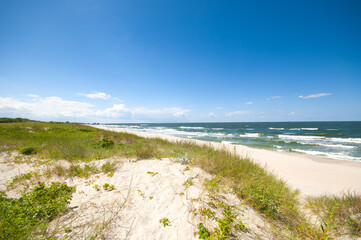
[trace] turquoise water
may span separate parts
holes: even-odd
[[[286,151],[326,157],[343,160],[361,161],[361,122],[243,122],[241,123],[162,123],[156,124],[152,123],[146,124],[107,124],[108,127],[126,129],[134,131],[138,131],[159,133],[187,138],[221,142],[227,144],[239,144],[257,148],[268,149],[279,151]]]

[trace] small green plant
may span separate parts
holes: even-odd
[[[182,171],[189,171],[190,169],[190,167],[188,166]]]
[[[185,182],[182,184],[187,187],[188,187],[193,185],[193,182],[191,178],[190,178]]]
[[[152,172],[148,171],[147,174],[154,176],[158,174],[158,172]]]
[[[49,222],[65,211],[75,189],[74,187],[67,186],[65,183],[53,182],[50,186],[46,187],[44,183],[39,182],[38,185],[33,188],[27,193],[24,194],[18,199],[7,198],[4,192],[0,192],[0,239],[33,239],[35,234],[39,234],[40,229],[46,229]]]
[[[218,225],[213,231],[209,231],[208,229],[204,227],[203,223],[199,223],[197,227],[199,231],[198,234],[200,239],[219,240],[223,240],[234,234],[231,233],[235,230],[247,231],[247,228],[240,219],[235,223],[236,216],[236,212],[234,210],[238,208],[227,204],[222,201],[218,201],[217,205],[208,203],[208,205],[212,205],[218,208],[222,208],[222,212],[223,218],[216,218],[214,212],[207,208],[200,208],[199,211],[202,215],[211,218],[216,219]]]
[[[81,167],[80,165],[71,165],[69,170],[68,175],[72,177],[72,176],[83,177],[87,177],[91,174],[93,173],[97,173],[100,171],[93,165],[87,165],[87,164],[83,166],[85,167]]]
[[[35,154],[36,153],[36,149],[33,147],[25,147],[21,149],[20,152],[20,153],[24,155],[28,155]]]
[[[203,184],[211,193],[215,193],[219,192],[219,185],[221,181],[220,177],[215,177],[212,179],[205,179]]]
[[[107,162],[102,165],[101,169],[104,173],[108,173],[113,172],[116,170],[116,163]]]
[[[145,196],[145,194],[141,192],[142,191],[138,189],[138,194],[143,197]]]
[[[100,191],[99,185],[97,184],[96,184],[92,187],[98,191]]]
[[[113,184],[106,183],[103,185],[103,189],[107,191],[111,191],[115,189],[113,188],[115,188]]]
[[[202,206],[199,210],[200,214],[209,218],[210,219],[216,218],[215,217],[216,213],[208,208],[203,208]]]
[[[164,217],[164,218],[159,220],[159,222],[163,224],[163,227],[169,226],[170,224],[170,222],[168,218]]]
[[[210,201],[210,202],[207,203],[207,205],[213,208],[216,208],[217,207],[214,203]]]
[[[243,232],[246,232],[248,229],[245,225],[240,219],[237,224],[236,223],[235,228]]]
[[[114,174],[114,172],[112,171],[107,174],[108,177],[112,177]]]
[[[199,239],[211,240],[209,239],[211,239],[211,235],[209,231],[203,224],[204,223],[199,223],[197,226],[198,231],[199,229],[198,233]]]

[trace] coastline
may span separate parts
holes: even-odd
[[[112,128],[101,125],[97,126],[91,126],[106,130],[118,132],[124,132],[133,134],[147,138],[159,138],[173,142],[189,142],[201,145],[208,145],[215,149],[225,149],[236,154],[241,157],[247,157],[256,163],[265,168],[284,181],[294,189],[298,189],[302,195],[307,196],[334,195],[341,195],[346,192],[352,192],[361,193],[361,163],[355,162],[332,159],[296,153],[279,152],[275,151],[252,148],[241,145],[233,145],[216,142],[203,141],[203,140],[188,139],[157,133],[131,131],[122,129]]]

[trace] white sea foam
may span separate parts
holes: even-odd
[[[317,129],[319,128],[301,128],[301,130],[315,131],[319,130]]]
[[[118,128],[126,130],[138,131],[143,132],[147,132],[164,134],[176,136],[180,136],[189,138],[202,137],[224,138],[231,138],[235,136],[233,134],[219,133],[199,132],[195,132],[181,131],[176,129],[164,127],[154,127],[139,129],[130,128],[128,127],[129,126],[120,128],[121,127],[117,126]]]
[[[204,129],[204,127],[193,127],[185,126],[181,126],[178,128],[185,129],[196,129],[197,130]]]
[[[338,131],[338,129],[325,129],[328,131]]]
[[[240,137],[250,138],[251,137],[260,137],[260,134],[258,133],[244,133],[246,134],[241,134]]]
[[[301,140],[305,141],[306,139],[306,141],[315,140],[325,139],[325,137],[319,136],[308,136],[292,135],[279,135],[277,136],[282,139],[286,139],[297,140],[295,141]]]
[[[222,141],[221,144],[234,144],[234,142],[228,141]]]
[[[361,138],[331,138],[328,140],[335,142],[351,143],[361,143]]]
[[[210,128],[213,130],[223,130],[225,128]]]
[[[142,131],[156,133],[166,134],[170,135],[187,136],[197,136],[197,137],[203,134],[204,135],[208,134],[207,133],[195,132],[188,132],[180,131],[175,129],[162,127],[154,127],[152,128],[142,129]]]
[[[296,130],[297,131],[302,129],[300,128],[291,128],[288,130],[292,130],[295,131]]]
[[[115,127],[128,128],[140,129],[140,126],[136,125],[114,125]]]
[[[327,144],[317,143],[317,145],[328,147],[335,148],[340,148],[351,149],[356,147],[354,146],[345,145],[339,144]]]
[[[294,151],[307,154],[310,155],[318,156],[322,156],[334,159],[345,160],[352,160],[361,161],[361,158],[349,156],[346,156],[342,154],[334,153],[329,153],[318,151],[304,150],[296,149],[292,149],[292,151]]]
[[[272,130],[284,130],[284,128],[274,128],[270,127],[269,129]]]

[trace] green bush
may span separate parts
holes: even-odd
[[[67,205],[70,201],[72,193],[75,192],[75,188],[58,182],[53,182],[50,186],[46,187],[44,183],[40,183],[18,199],[8,198],[6,197],[5,193],[0,191],[0,239],[32,239],[36,234],[40,235],[40,230],[46,229],[47,224],[66,210]]]
[[[103,148],[110,148],[114,146],[114,141],[110,140],[106,138],[103,138],[103,139],[97,142],[96,145],[97,145]]]
[[[36,153],[36,149],[33,147],[25,147],[21,149],[20,152],[21,154],[28,155],[34,154]]]

